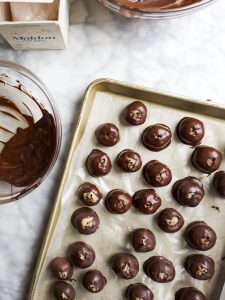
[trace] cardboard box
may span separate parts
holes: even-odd
[[[19,21],[0,21],[0,33],[8,42],[15,50],[34,50],[57,49],[64,49],[67,44],[68,35],[69,17],[69,0],[60,0],[58,20],[54,21],[31,21],[27,22]],[[46,2],[46,0],[43,1]]]

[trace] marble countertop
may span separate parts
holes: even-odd
[[[63,133],[63,139],[61,151],[57,164],[49,177],[36,191],[17,202],[0,206],[0,300],[24,300],[31,279],[34,266],[54,199],[61,179],[64,164],[72,136],[81,100],[85,89],[92,80],[102,77],[109,77],[135,83],[179,94],[205,99],[211,99],[216,102],[225,103],[225,45],[224,41],[225,23],[224,13],[225,9],[225,0],[219,0],[213,5],[192,15],[176,19],[167,20],[141,21],[131,20],[112,14],[93,0],[78,0],[71,3],[69,44],[66,51],[50,51],[14,52],[0,37],[0,58],[12,60],[29,68],[40,76],[54,95],[62,117]]]

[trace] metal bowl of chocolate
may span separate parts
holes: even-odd
[[[53,167],[58,156],[61,142],[61,126],[59,114],[53,98],[41,80],[37,76],[27,69],[14,63],[0,60],[0,203],[5,203],[17,200],[32,191],[42,183]]]
[[[141,19],[164,19],[186,15],[193,12],[201,9],[214,2],[216,0],[140,0],[142,1],[136,0],[98,0],[101,4],[108,8],[112,11],[120,14],[128,18]]]

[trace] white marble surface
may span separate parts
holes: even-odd
[[[87,85],[93,80],[100,77],[109,77],[119,79],[190,96],[208,99],[225,104],[225,44],[224,40],[225,24],[224,12],[225,8],[225,0],[219,0],[213,5],[197,13],[178,19],[159,21],[132,21],[115,15],[107,11],[93,0],[77,0],[71,4],[71,21],[69,43],[68,49],[64,51],[20,52],[14,52],[0,38],[0,57],[12,60],[29,68],[41,77],[55,96],[61,114],[63,127],[63,141],[60,156],[57,164],[50,176],[34,193],[17,202],[0,207],[0,300],[25,300],[26,293],[32,274],[33,268],[42,240],[43,234],[62,173],[65,159],[71,139],[76,118],[82,96]]]

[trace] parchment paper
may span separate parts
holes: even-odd
[[[224,266],[222,259],[225,253],[224,249],[225,233],[225,202],[215,194],[211,186],[212,176],[203,175],[191,166],[190,159],[192,148],[179,142],[174,134],[171,145],[166,149],[158,153],[152,152],[143,147],[139,140],[141,134],[146,127],[155,123],[163,123],[169,126],[174,133],[177,124],[181,118],[191,115],[205,121],[206,133],[203,144],[217,147],[223,154],[225,149],[224,122],[215,118],[205,117],[199,114],[194,114],[146,102],[149,113],[147,122],[140,126],[130,126],[123,121],[121,113],[125,107],[135,99],[128,98],[112,94],[99,92],[96,96],[85,132],[81,141],[74,154],[69,173],[62,197],[62,211],[38,283],[34,300],[49,300],[54,299],[52,292],[52,285],[56,280],[49,269],[49,262],[56,256],[60,255],[65,256],[71,243],[81,240],[91,244],[94,248],[97,255],[96,260],[91,268],[96,268],[103,272],[108,281],[107,285],[101,293],[91,294],[84,289],[81,283],[82,277],[87,270],[80,270],[76,267],[74,276],[77,280],[74,285],[77,293],[76,300],[124,300],[124,291],[129,284],[137,282],[143,282],[153,291],[156,300],[174,300],[175,291],[182,287],[189,286],[194,286],[201,290],[211,300],[218,300],[223,286],[224,276],[220,271]],[[162,206],[155,215],[144,215],[132,209],[124,215],[114,215],[109,213],[104,206],[104,201],[94,208],[100,217],[101,222],[99,230],[95,234],[88,236],[81,235],[71,226],[70,217],[75,209],[82,206],[76,195],[76,190],[85,180],[98,185],[105,196],[110,189],[121,188],[132,194],[136,191],[148,187],[142,178],[141,171],[131,174],[122,173],[115,165],[115,159],[118,153],[125,148],[130,148],[140,153],[144,164],[153,159],[157,159],[171,167],[173,174],[173,181],[169,186],[156,189],[162,199]],[[182,235],[187,225],[191,222],[198,220],[204,220],[215,229],[218,238],[215,248],[203,253],[215,259],[216,273],[211,281],[201,281],[193,279],[185,270],[183,266],[186,257],[191,254],[200,252],[189,248],[186,244]],[[202,180],[205,188],[206,194],[199,206],[192,208],[180,206],[171,196],[172,185],[176,180],[190,175],[195,176]],[[144,261],[154,255],[162,255],[172,261],[176,270],[176,279],[170,283],[162,284],[154,282],[145,275],[142,267]],[[119,252],[131,252],[139,259],[140,269],[138,276],[130,281],[119,279],[112,270],[109,261],[112,255]],[[94,147],[107,152],[113,163],[113,169],[107,177],[96,178],[90,177],[85,168],[85,161],[87,156]],[[156,218],[159,212],[166,207],[176,208],[185,217],[185,225],[180,232],[173,234],[164,233],[157,227]],[[128,236],[132,230],[140,227],[150,228],[155,234],[157,242],[155,250],[149,253],[135,253],[130,244]],[[105,122],[111,122],[117,124],[121,133],[121,142],[114,147],[108,148],[96,144],[94,133],[97,126]],[[220,212],[211,207],[213,206],[219,207]],[[224,170],[224,161],[220,168]]]

